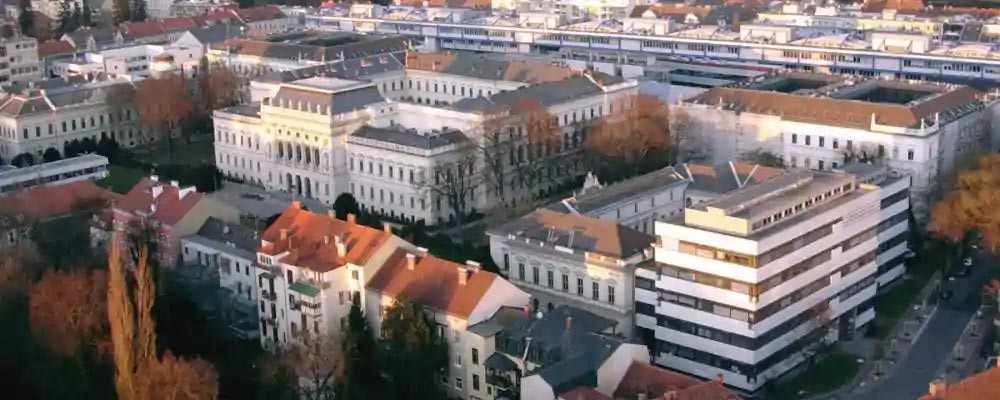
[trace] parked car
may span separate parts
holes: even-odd
[[[963,265],[966,267],[970,267],[973,265],[973,261],[971,257],[965,257],[963,260]]]

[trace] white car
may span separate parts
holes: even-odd
[[[963,265],[967,267],[971,267],[973,265],[973,261],[971,257],[966,257],[963,261]]]
[[[913,250],[909,249],[908,248],[904,254],[904,258],[906,259],[910,259],[916,256],[916,254]]]

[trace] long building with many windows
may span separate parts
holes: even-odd
[[[905,250],[908,177],[891,176],[884,168],[869,166],[849,166],[842,172],[791,170],[709,201],[687,207],[681,217],[656,223],[655,262],[636,269],[636,323],[640,335],[652,343],[655,363],[709,379],[721,375],[728,385],[752,392],[804,361],[821,346],[853,335],[855,330],[875,318],[871,301],[880,285],[902,274],[901,256]]]

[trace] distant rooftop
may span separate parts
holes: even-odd
[[[465,142],[469,140],[462,132],[455,130],[451,130],[434,134],[419,134],[412,130],[403,130],[391,128],[379,128],[366,125],[361,127],[351,135],[351,138],[367,139],[425,150],[429,150]]]

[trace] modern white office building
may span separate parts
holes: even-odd
[[[728,193],[714,200],[687,207],[682,216],[656,224],[655,262],[636,269],[636,323],[640,336],[649,341],[657,364],[705,378],[722,376],[727,385],[752,392],[805,360],[822,345],[846,337],[875,317],[871,301],[880,284],[900,275],[902,265],[893,263],[905,250],[908,177],[891,174],[885,169],[868,165],[849,166],[846,171],[814,171],[795,169]]]
[[[993,39],[1000,30],[994,22],[982,21],[982,35],[955,35],[946,28],[960,24],[961,16],[944,14],[923,17],[910,13],[864,13],[859,10],[818,7],[831,16],[804,15],[793,9],[786,13],[761,13],[754,22],[752,13],[737,29],[731,24],[712,22],[710,17],[722,6],[707,7],[702,11],[671,14],[672,4],[663,4],[622,19],[565,19],[558,13],[509,15],[498,11],[492,15],[477,11],[427,7],[383,7],[364,4],[320,9],[305,16],[305,25],[310,28],[363,33],[399,34],[412,37],[431,50],[448,49],[506,53],[554,53],[568,59],[584,61],[602,72],[630,76],[643,75],[645,69],[661,62],[710,60],[769,65],[806,71],[915,79],[958,78],[1000,79],[1000,60],[996,59],[997,49]]]
[[[108,158],[95,154],[87,154],[65,159],[19,168],[0,169],[0,195],[28,188],[86,180],[95,180],[105,178],[108,173]]]

